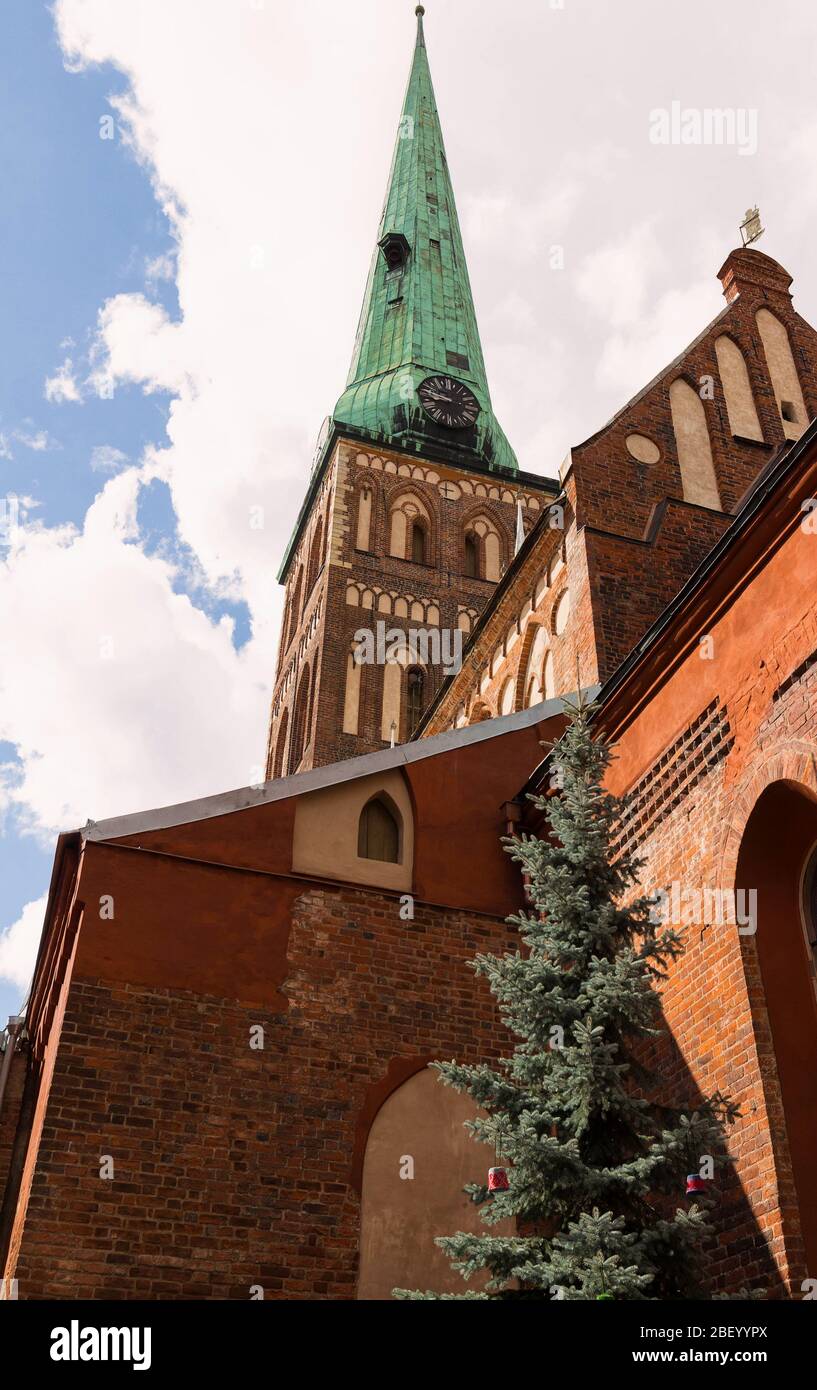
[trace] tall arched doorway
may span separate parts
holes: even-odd
[[[757,930],[754,938],[783,1102],[784,1117],[809,1272],[817,1271],[817,995],[815,991],[815,959],[809,940],[817,927],[811,916],[817,909],[814,878],[817,852],[817,803],[803,787],[793,783],[775,782],[761,794],[747,822],[738,858],[735,888],[757,892]]]
[[[479,1210],[462,1191],[466,1183],[487,1182],[487,1169],[496,1162],[492,1149],[471,1139],[463,1124],[476,1114],[473,1101],[439,1082],[436,1071],[424,1068],[399,1086],[386,1100],[374,1118],[366,1146],[362,1179],[359,1300],[388,1300],[394,1287],[429,1289],[442,1292],[460,1292],[480,1287],[485,1281],[474,1278],[466,1285],[434,1242],[435,1236],[467,1231],[499,1235],[512,1234],[511,1222],[489,1227],[480,1221]]]

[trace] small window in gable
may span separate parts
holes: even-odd
[[[382,797],[374,797],[364,808],[360,817],[358,833],[358,857],[383,862],[400,863],[400,833],[398,821],[395,814]]]
[[[781,400],[781,414],[783,419],[793,423],[797,423],[797,414],[795,406],[791,401],[785,400]]]

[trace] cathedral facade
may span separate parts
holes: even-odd
[[[709,1260],[715,1290],[753,1285],[772,1297],[797,1298],[817,1269],[817,585],[817,334],[794,310],[788,272],[757,249],[732,250],[719,272],[726,302],[719,316],[597,434],[569,451],[557,479],[523,473],[493,411],[419,12],[417,42],[348,381],[327,425],[280,574],[287,596],[272,694],[266,784],[88,826],[61,836],[26,1020],[17,1027],[0,1120],[0,1257],[21,1298],[381,1299],[396,1285],[461,1289],[432,1237],[480,1225],[461,1189],[491,1163],[462,1127],[470,1109],[427,1070],[435,1057],[490,1062],[508,1048],[491,997],[467,966],[476,953],[514,948],[506,917],[521,906],[522,884],[501,843],[503,835],[542,827],[529,795],[549,789],[548,746],[564,727],[563,697],[582,689],[597,696],[596,726],[618,746],[609,789],[631,795],[621,838],[643,856],[642,887],[664,893],[688,941],[663,990],[662,1075],[679,1103],[722,1089],[742,1107],[729,1139],[734,1163],[716,1175],[718,1237]]]

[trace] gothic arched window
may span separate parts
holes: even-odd
[[[416,559],[414,548],[421,543],[415,538],[418,527],[422,530],[423,553],[420,563],[427,563],[426,554],[431,549],[432,535],[431,518],[425,505],[415,493],[405,493],[392,500],[389,511],[389,555],[401,559]]]
[[[290,617],[290,623],[286,646],[288,648],[294,637],[298,627],[301,615],[300,609],[301,601],[301,593],[303,578],[303,567],[301,567],[298,572],[292,592],[292,597]]]
[[[390,804],[382,797],[376,797],[367,803],[360,815],[358,834],[358,857],[383,862],[400,863],[400,829],[397,817]]]
[[[477,538],[474,534],[470,533],[465,538],[464,546],[465,568],[465,573],[466,577],[479,577],[479,546]]]
[[[421,668],[414,667],[408,670],[407,679],[407,734],[410,739],[416,730],[423,712],[425,687],[425,674]]]
[[[323,535],[323,520],[319,519],[313,538],[310,551],[306,590],[306,596],[310,595],[322,567],[323,555],[322,549]]]
[[[308,734],[308,726],[310,687],[310,673],[308,665],[303,671],[298,686],[296,699],[294,704],[292,730],[289,758],[289,774],[293,775],[297,770],[303,756]]]

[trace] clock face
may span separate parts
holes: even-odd
[[[477,420],[481,407],[473,392],[461,382],[447,374],[427,377],[418,388],[419,399],[425,411],[435,423],[445,427],[458,429],[472,426]]]

